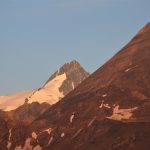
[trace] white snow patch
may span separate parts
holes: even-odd
[[[47,132],[50,136],[52,129],[51,128],[45,130],[42,132]]]
[[[127,72],[131,70],[133,68],[129,68],[124,71]]]
[[[72,123],[75,116],[75,112],[73,112],[73,113],[70,117],[70,123]]]
[[[105,107],[110,109],[111,107],[110,108],[109,104],[104,104],[104,108]]]
[[[128,68],[124,71],[126,72],[130,71],[130,70],[135,68],[139,66],[137,65],[134,66],[130,68]]]
[[[65,135],[65,133],[62,133],[61,136],[62,139]]]
[[[7,148],[10,149],[11,145],[10,139],[11,141],[11,136],[12,132],[11,134],[11,128],[9,131],[9,135],[8,139]]]
[[[82,127],[81,129],[80,129],[76,132],[72,138],[76,138],[81,132],[83,129]]]
[[[108,94],[103,94],[102,96],[103,98],[108,96],[106,95]]]
[[[60,99],[64,97],[64,96],[63,92],[60,92],[59,88],[61,87],[63,83],[67,78],[65,72],[64,74],[56,76],[53,80],[49,81],[40,91],[35,92],[33,96],[30,98],[29,99],[29,103],[36,102],[36,101],[40,103],[46,102],[50,104],[51,105],[57,103]]]
[[[109,104],[104,104],[104,100],[103,100],[100,106],[98,107],[100,108],[104,108],[102,107],[109,108],[110,110],[111,106],[110,108]]]
[[[11,142],[8,142],[7,145],[7,149],[9,150],[11,146]]]
[[[72,82],[72,87],[74,90],[75,87],[73,81]]]
[[[41,150],[43,149],[39,146],[41,145],[37,145],[37,146],[32,149],[35,150]]]
[[[54,138],[52,137],[51,137],[48,143],[48,145],[50,145]]]
[[[10,128],[9,132],[9,136],[8,140],[10,141],[12,133]]]
[[[96,119],[96,117],[95,117],[89,122],[88,127],[89,127],[93,124]]]
[[[37,139],[37,134],[34,132],[32,132],[32,138]]]
[[[136,107],[135,107],[127,109],[119,109],[119,105],[116,105],[118,106],[114,106],[116,107],[114,108],[112,116],[108,117],[107,118],[115,120],[130,119],[132,116],[132,112],[136,110],[138,108]]]
[[[102,108],[104,104],[104,99],[99,107],[100,108]]]

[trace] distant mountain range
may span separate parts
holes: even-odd
[[[10,118],[3,112],[0,113],[0,138],[1,149],[20,150],[149,150],[150,148],[150,72],[150,22],[145,27],[141,29],[131,41],[112,58],[101,67],[82,82],[74,89],[75,82],[72,83],[72,79],[68,81],[69,85],[63,86],[60,87],[66,92],[69,86],[74,90],[68,93],[63,99],[61,94],[60,95],[61,89],[58,93],[60,94],[57,98],[57,102],[36,118],[32,123],[28,124],[15,122],[14,124],[11,124]],[[66,79],[65,75],[62,73],[58,75],[62,70],[58,70],[46,83],[43,87],[52,87],[51,84],[58,76],[60,82],[55,85],[61,85],[60,83]],[[34,101],[37,96],[32,95],[25,101],[30,104],[30,98]],[[45,89],[43,88],[36,92],[43,90]],[[60,96],[62,99],[58,101]],[[53,96],[52,99],[56,102]],[[77,73],[77,76],[81,73]],[[49,101],[45,98],[48,103]]]

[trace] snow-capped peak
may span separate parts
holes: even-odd
[[[67,63],[66,63],[51,76],[44,85],[44,86],[38,89],[32,90],[28,92],[21,92],[16,94],[5,96],[0,96],[0,109],[7,111],[13,110],[26,103],[27,103],[31,104],[32,102],[45,103],[45,102],[51,105],[55,104],[56,103],[67,94],[71,91],[74,90],[75,87],[87,77],[89,76],[89,72],[88,74],[80,65],[76,60],[71,61],[73,62]]]

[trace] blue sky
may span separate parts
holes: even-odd
[[[0,93],[1,95],[34,88],[39,87],[48,79],[50,75],[66,62],[76,59],[82,64],[82,66],[90,72],[94,71],[104,63],[118,51],[134,36],[136,32],[148,22],[150,21],[150,0],[0,0],[0,79]]]

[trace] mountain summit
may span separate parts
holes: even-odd
[[[71,91],[79,84],[90,75],[86,72],[77,61],[74,60],[74,61],[65,64],[57,71],[50,77],[43,87],[34,92],[28,99],[28,102],[31,103],[36,101],[40,103],[46,102],[51,105],[56,103]]]
[[[64,75],[65,73],[66,79],[63,83],[64,84],[60,87],[60,91],[64,93],[65,96],[67,94],[72,90],[80,83],[86,78],[89,76],[89,73],[84,70],[81,66],[78,61],[74,60],[69,63],[64,64],[62,67],[51,76],[44,86],[45,86],[51,81],[58,76]]]

